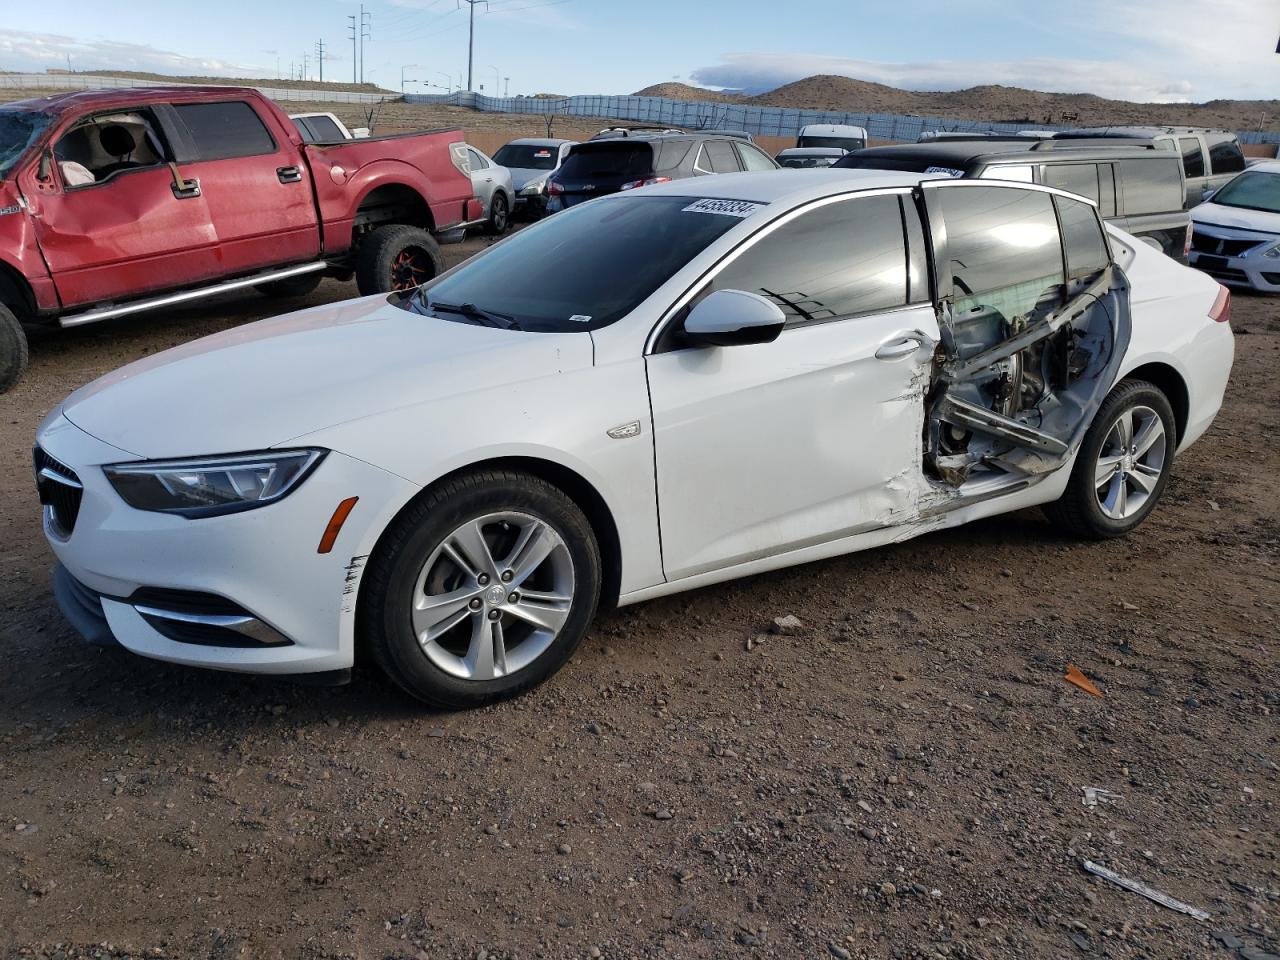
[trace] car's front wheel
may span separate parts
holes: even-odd
[[[563,491],[536,477],[512,472],[484,471],[447,480],[410,506],[387,531],[370,561],[360,599],[361,636],[381,669],[408,693],[431,704],[448,708],[475,707],[514,695],[546,679],[567,661],[582,639],[598,605],[602,564],[596,539],[585,515]]]
[[[1104,401],[1082,443],[1067,487],[1060,500],[1044,508],[1051,521],[1071,533],[1095,539],[1119,537],[1136,528],[1156,506],[1168,482],[1176,446],[1176,422],[1166,394],[1149,382],[1134,380],[1120,383]]]

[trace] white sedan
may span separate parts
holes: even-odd
[[[413,696],[452,708],[487,703],[537,684],[570,658],[600,603],[623,604],[897,541],[995,514],[1043,504],[1052,521],[1084,537],[1117,537],[1135,528],[1161,499],[1175,456],[1203,434],[1219,410],[1234,354],[1225,288],[1102,223],[1087,200],[1040,186],[861,170],[737,174],[685,180],[594,200],[518,233],[413,292],[327,305],[228,331],[134,363],[74,393],[39,427],[36,467],[47,537],[59,561],[54,592],[67,617],[86,637],[163,660],[229,670],[342,679],[362,656],[372,659]]]
[[[1193,227],[1192,245],[1189,256],[1191,265],[1224,283],[1250,287],[1263,292],[1280,293],[1280,160],[1267,160],[1250,166],[1190,211]]]

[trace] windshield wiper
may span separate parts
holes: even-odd
[[[455,313],[490,326],[502,329],[519,331],[521,327],[512,316],[486,310],[477,306],[473,303],[452,304],[431,300],[426,303],[427,310]]]

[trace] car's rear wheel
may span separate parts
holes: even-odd
[[[1156,506],[1169,480],[1176,444],[1176,422],[1169,401],[1162,391],[1146,381],[1123,381],[1103,402],[1082,444],[1063,497],[1044,508],[1047,515],[1057,525],[1074,534],[1097,539],[1121,536],[1136,528]]]
[[[6,392],[19,381],[28,363],[28,343],[25,333],[13,312],[0,303],[0,393]]]
[[[509,204],[504,193],[500,191],[496,191],[490,201],[490,214],[485,226],[486,234],[497,236],[502,235],[508,228],[510,220]]]
[[[397,519],[370,560],[360,602],[361,634],[374,658],[390,678],[410,694],[430,704],[451,708],[475,707],[514,695],[544,680],[563,665],[581,642],[599,601],[602,565],[596,540],[584,513],[560,490],[539,478],[517,473],[487,471],[457,477],[430,491]]]
[[[255,289],[266,296],[274,298],[298,298],[307,296],[319,286],[322,278],[320,273],[313,272],[256,285]]]
[[[429,232],[422,228],[401,224],[377,227],[361,241],[357,254],[356,271],[357,286],[362,296],[385,292],[411,290],[433,278],[445,268],[438,244]]]

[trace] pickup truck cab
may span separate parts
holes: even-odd
[[[0,106],[0,393],[19,379],[28,354],[22,324],[49,323],[66,327],[157,308],[234,289],[254,287],[269,295],[297,296],[311,291],[324,275],[356,279],[362,294],[413,288],[443,269],[436,237],[456,237],[481,214],[470,183],[462,132],[445,130],[308,145],[287,114],[254,89],[184,86],[73,92]]]

